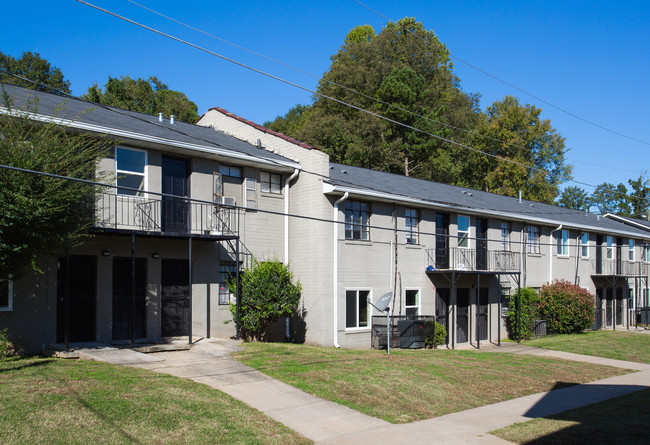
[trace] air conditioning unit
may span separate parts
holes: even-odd
[[[234,206],[236,205],[236,201],[234,197],[230,197],[224,196],[222,198],[222,204],[226,205],[230,205]]]

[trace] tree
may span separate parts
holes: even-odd
[[[538,309],[539,297],[535,289],[528,287],[520,288],[521,301],[518,303],[519,294],[513,294],[508,297],[508,308],[506,317],[506,327],[508,331],[509,338],[513,340],[519,339],[519,332],[518,327],[521,326],[521,339],[529,339],[533,337],[533,330],[535,323],[539,318]],[[521,315],[519,315],[519,306],[521,309]]]
[[[547,203],[552,203],[558,195],[560,184],[570,178],[572,167],[566,164],[564,139],[551,125],[550,120],[541,120],[541,109],[529,104],[523,105],[514,96],[506,96],[503,100],[497,101],[488,108],[478,130],[479,136],[475,137],[474,146],[490,154],[511,160],[517,163],[510,163],[480,154],[473,155],[474,161],[465,165],[468,169],[464,174],[479,189],[510,196],[517,196],[521,189],[524,198]]]
[[[629,205],[631,206],[631,216],[635,218],[640,218],[644,215],[647,216],[650,209],[650,180],[645,177],[645,173],[636,180],[628,180],[632,190],[628,198]]]
[[[20,58],[18,59],[0,52],[0,68],[7,71],[21,76],[41,84],[46,85],[66,93],[70,93],[70,82],[65,79],[60,69],[52,65],[45,59],[41,58],[40,53],[23,52]],[[12,84],[31,89],[35,89],[43,91],[52,92],[50,89],[15,77],[0,71],[0,83]]]
[[[310,106],[298,104],[290,109],[284,116],[278,116],[272,121],[267,121],[262,125],[273,130],[288,136],[297,134],[304,125],[305,115],[311,108]]]
[[[302,289],[300,283],[293,284],[293,276],[288,266],[276,260],[270,261],[259,261],[253,258],[250,269],[244,272],[241,277],[240,298],[240,333],[243,339],[247,341],[253,339],[260,341],[264,338],[266,332],[271,323],[283,317],[291,316],[297,312]],[[230,309],[234,320],[237,314],[236,305],[231,303]],[[231,279],[229,286],[231,292],[236,293],[236,283]]]
[[[74,245],[86,232],[87,227],[91,224],[95,189],[86,184],[39,175],[0,169],[0,277],[18,277],[27,270],[39,272],[37,261],[41,255],[55,255]],[[38,171],[79,178],[94,178],[96,171],[96,160],[107,152],[108,142],[93,136],[70,133],[66,128],[50,123],[34,123],[23,113],[16,116],[0,115],[0,164]],[[35,112],[36,110],[14,110],[10,99],[5,93],[4,106],[10,110]]]
[[[339,51],[333,56],[330,68],[319,81],[317,92],[445,138],[467,143],[470,139],[464,130],[473,128],[478,120],[477,96],[463,92],[453,69],[448,51],[435,35],[414,19],[408,17],[390,24],[376,34],[370,25],[357,26],[348,33]],[[464,151],[440,139],[370,115],[321,96],[315,96],[313,104],[296,115],[294,108],[286,115],[272,122],[267,126],[324,149],[332,161],[424,178],[448,182],[458,181]]]
[[[630,204],[628,199],[627,190],[624,184],[620,183],[616,186],[610,183],[602,183],[597,186],[590,198],[591,204],[597,207],[600,213],[603,214],[611,213],[621,216],[630,216],[631,214]]]
[[[570,186],[565,188],[562,192],[560,197],[558,201],[559,206],[577,210],[588,211],[590,207],[590,201],[589,196],[585,190],[579,187],[575,186]]]
[[[133,79],[129,76],[123,76],[119,79],[110,76],[103,90],[95,83],[82,98],[90,101],[156,116],[161,111],[166,118],[173,114],[177,120],[194,124],[200,118],[197,111],[197,105],[188,99],[184,93],[172,90],[165,84],[159,81],[156,77],[152,76],[145,80],[141,78]]]

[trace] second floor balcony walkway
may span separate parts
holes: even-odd
[[[520,266],[519,253],[510,251],[499,251],[483,249],[476,249],[453,247],[454,248],[434,249],[427,249],[427,271],[431,272],[440,271],[474,272],[491,273],[515,273],[520,271]]]

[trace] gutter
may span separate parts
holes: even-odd
[[[289,204],[290,182],[296,178],[299,175],[300,171],[299,169],[295,169],[293,173],[285,180],[284,189],[285,187],[284,208],[284,229],[285,233],[284,260],[284,264],[287,265],[289,264]]]
[[[221,157],[239,160],[243,160],[256,165],[264,165],[267,167],[275,167],[276,169],[289,168],[300,168],[299,164],[293,161],[273,160],[268,160],[237,152],[233,150],[225,148],[217,148],[216,142],[214,147],[178,141],[171,139],[154,136],[92,124],[75,121],[67,119],[57,118],[45,115],[14,110],[10,110],[0,106],[0,113],[13,116],[25,116],[34,121],[50,123],[75,129],[146,142],[190,150],[203,153],[215,155]]]
[[[339,228],[338,219],[338,205],[347,199],[350,193],[345,192],[344,195],[335,201],[333,209],[333,221],[335,221],[333,232],[333,343],[334,347],[339,348],[341,347],[338,342],[338,232]]]
[[[553,247],[554,243],[552,241],[553,237],[553,233],[562,230],[564,224],[560,224],[556,229],[552,230],[551,230],[550,234],[551,242],[549,242],[549,246],[550,250],[549,255],[549,283],[552,283],[553,275],[553,262],[552,264],[553,258]],[[567,245],[567,249],[568,251],[568,247]]]

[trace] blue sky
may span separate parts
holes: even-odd
[[[565,137],[576,180],[591,184],[626,182],[650,169],[650,2],[572,1],[414,1],[363,0],[365,4],[394,20],[413,15],[436,33],[451,54],[570,113],[644,142],[639,142],[607,132],[556,109],[458,62],[454,63],[464,91],[481,94],[482,109],[508,94],[517,95],[523,103],[532,103],[543,109],[542,115]],[[73,94],[81,95],[94,82],[104,85],[108,76],[157,77],[174,89],[182,91],[199,106],[199,114],[216,105],[259,123],[284,113],[294,104],[311,102],[310,94],[101,13],[73,0],[12,2],[1,7],[5,18],[0,36],[0,50],[16,57],[23,51],[35,51],[60,68],[72,85]],[[379,31],[387,21],[352,0],[312,1],[157,1],[139,0],[141,4],[231,42],[298,67],[320,77],[349,30],[356,25],[369,24]],[[89,0],[94,4],[314,90],[317,80],[232,47],[167,20],[123,0]]]

